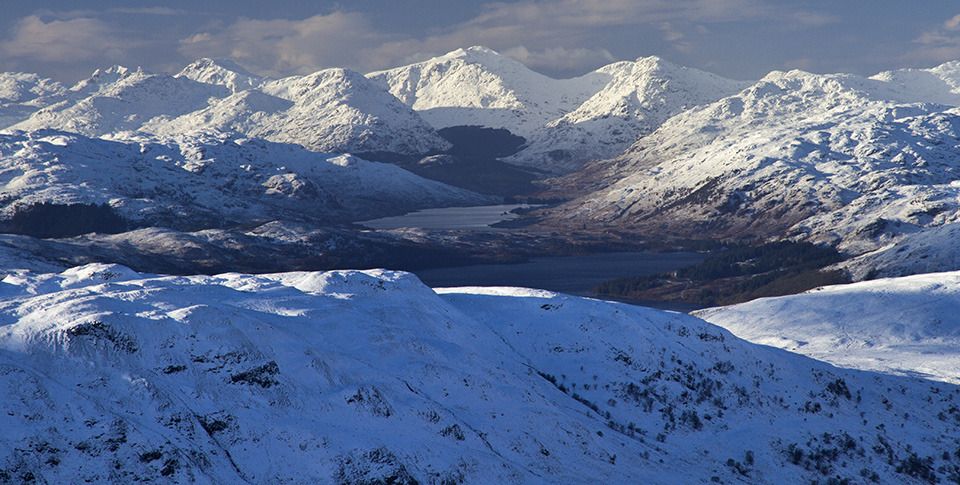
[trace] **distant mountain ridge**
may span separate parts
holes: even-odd
[[[357,152],[382,151],[416,155],[442,150],[449,145],[410,109],[357,73],[342,69],[328,69],[309,75],[270,81],[252,75],[231,63],[202,59],[188,65],[178,75],[153,74],[118,66],[95,73],[69,89],[47,97],[42,108],[7,128],[17,130],[57,129],[92,136],[123,137],[129,132],[174,136],[193,132],[215,130],[234,132],[280,142],[296,143],[321,152]]]
[[[461,125],[477,125],[494,128],[505,128],[528,139],[527,147],[505,161],[548,172],[569,172],[580,167],[584,162],[617,155],[640,137],[653,130],[669,117],[684,110],[734,93],[747,85],[694,69],[677,66],[656,57],[614,63],[573,79],[553,79],[533,71],[522,64],[487,48],[475,46],[411,65],[368,74],[437,128]]]
[[[935,101],[947,101],[957,71],[941,67],[921,72],[939,73],[933,85],[924,73],[924,87],[913,89],[903,79],[914,79],[918,71],[900,71],[867,78],[842,74],[823,75],[797,71],[772,73],[739,93],[675,115],[613,160],[597,162],[559,183],[590,188],[588,193],[553,212],[557,224],[580,223],[654,229],[674,234],[727,238],[763,238],[790,237],[836,245],[852,256],[883,247],[907,235],[960,221],[960,169],[954,161],[960,148],[960,111]]]
[[[8,221],[33,204],[107,204],[134,227],[157,226],[192,230],[257,224],[275,220],[305,221],[320,225],[333,224],[399,214],[428,207],[483,204],[499,200],[419,177],[394,165],[366,161],[347,154],[322,154],[296,145],[218,134],[182,135],[172,139],[103,140],[49,129],[26,133],[0,134],[0,191],[5,195],[0,212]]]

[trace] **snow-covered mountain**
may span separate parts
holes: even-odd
[[[43,105],[41,99],[62,94],[65,89],[60,83],[31,73],[9,72],[0,72],[0,128],[15,123],[26,118]]]
[[[906,90],[890,81],[846,75],[822,75],[793,71],[775,72],[737,94],[702,107],[688,110],[666,121],[657,131],[643,138],[615,160],[597,163],[566,181],[573,185],[601,185],[599,189],[561,208],[556,220],[586,220],[606,224],[665,228],[676,233],[734,237],[753,236],[795,236],[814,241],[837,243],[851,255],[873,250],[909,232],[955,221],[959,215],[956,154],[960,148],[960,112],[950,106],[930,103],[922,99],[923,90]]]
[[[693,69],[673,65],[656,57],[614,63],[579,77],[570,79],[553,79],[532,71],[520,63],[485,47],[462,49],[416,64],[368,74],[437,128],[464,125],[504,128],[527,139],[527,148],[508,158],[508,162],[550,172],[568,172],[579,168],[584,162],[617,155],[642,136],[652,131],[670,116],[694,106],[713,101],[742,89],[745,84]]]
[[[648,57],[630,61],[619,62],[602,67],[593,73],[596,77],[606,79],[605,84],[575,109],[549,122],[530,136],[526,148],[505,161],[535,167],[549,167],[566,173],[579,168],[584,162],[609,158],[620,154],[641,137],[653,131],[670,117],[681,112],[735,93],[745,87],[748,83],[730,80],[702,71],[675,65],[657,57]]]
[[[421,154],[445,149],[449,145],[414,112],[378,86],[358,73],[341,69],[328,69],[309,75],[269,81],[258,78],[231,63],[202,59],[189,65],[176,75],[154,74],[117,67],[95,73],[11,128],[21,130],[56,129],[91,136],[126,137],[128,131],[167,136],[214,130],[230,131],[274,141],[300,144],[312,150],[324,152],[393,152],[407,154]]]
[[[259,88],[266,80],[248,71],[241,66],[228,59],[219,59],[201,58],[184,67],[176,76],[186,78],[203,83],[224,86],[234,92]]]
[[[120,141],[90,138],[70,133],[44,130],[26,133],[0,134],[0,171],[2,210],[7,219],[23,208],[39,203],[66,204],[108,204],[133,225],[154,225],[189,229],[251,224],[279,219],[332,223],[398,214],[429,207],[490,203],[490,198],[422,178],[393,165],[365,161],[354,156],[317,153],[296,145],[216,134],[191,135],[160,141],[150,138]]]
[[[526,138],[551,121],[573,110],[605,84],[606,77],[595,73],[568,80],[556,80],[532,71],[521,63],[485,47],[476,46],[465,49],[458,49],[445,55],[417,63],[384,71],[374,72],[367,75],[407,105],[411,107],[436,128],[469,125],[508,129],[512,133]]]
[[[222,86],[197,82],[184,77],[147,73],[139,69],[131,70],[116,66],[104,71],[97,71],[89,78],[72,87],[63,100],[44,107],[22,122],[12,125],[13,129],[28,131],[43,129],[53,129],[73,132],[88,136],[99,136],[138,130],[145,124],[158,117],[175,117],[206,107],[211,98],[225,97],[230,91]]]
[[[450,145],[414,112],[361,74],[343,69],[327,69],[305,76],[297,76],[264,83],[260,90],[241,91],[214,101],[206,108],[172,119],[160,120],[143,127],[148,132],[170,135],[200,128],[233,131],[273,141],[299,144],[313,150],[331,152],[390,152],[406,154],[421,154],[443,150]]]
[[[10,273],[0,286],[0,370],[4,412],[0,414],[0,476],[5,480],[124,482],[150,480],[201,482],[480,483],[576,482],[711,483],[776,483],[825,479],[890,483],[922,483],[951,480],[960,470],[953,455],[960,426],[960,391],[949,384],[842,369],[735,338],[730,333],[686,315],[515,288],[429,290],[409,274],[384,271],[169,277],[141,275],[119,266],[91,265],[54,274]]]
[[[782,348],[814,357],[840,366],[919,376],[960,384],[960,323],[956,319],[960,306],[960,272],[946,272],[878,280],[820,288],[796,295],[760,299],[737,305],[698,311],[696,315],[731,331],[739,337],[754,342]]]

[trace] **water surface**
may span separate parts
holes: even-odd
[[[479,286],[513,286],[534,288],[592,297],[592,289],[602,282],[619,278],[649,275],[671,271],[703,261],[704,255],[690,252],[617,252],[582,255],[534,258],[527,262],[516,264],[488,264],[430,269],[415,272],[426,285],[433,287]],[[653,302],[622,300],[631,303],[671,310],[686,311],[697,309],[695,305],[664,302]]]
[[[491,224],[518,218],[520,216],[512,212],[514,209],[531,207],[524,204],[504,204],[497,205],[466,207],[455,207],[426,209],[401,215],[359,222],[359,224],[369,228],[383,230],[406,228],[416,228],[434,230],[500,230],[490,227]]]

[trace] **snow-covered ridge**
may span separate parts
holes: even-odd
[[[43,105],[41,99],[62,94],[65,89],[60,83],[31,73],[9,72],[0,72],[0,127],[6,126],[15,123],[24,119]]]
[[[10,217],[21,207],[43,202],[59,204],[108,204],[132,224],[195,229],[285,219],[326,223],[361,220],[430,207],[481,204],[492,199],[414,175],[394,165],[371,162],[349,155],[326,154],[309,151],[300,146],[218,134],[184,135],[170,139],[104,140],[63,132],[44,130],[25,133],[0,134],[0,173],[3,215]]]
[[[734,93],[747,86],[746,82],[734,81],[699,70],[675,65],[657,57],[648,57],[630,61],[618,62],[599,69],[594,73],[608,77],[605,85],[575,109],[548,123],[532,136],[524,150],[507,160],[512,162],[532,166],[560,167],[562,171],[573,171],[585,162],[613,157],[621,153],[640,138],[655,130],[671,116]]]
[[[774,72],[739,93],[674,116],[614,160],[596,164],[575,177],[602,188],[560,209],[558,218],[614,224],[662,223],[672,230],[725,235],[794,236],[814,241],[835,243],[852,255],[876,249],[908,233],[956,221],[960,215],[955,155],[960,148],[960,119],[956,108],[924,99],[924,90],[905,90],[882,77],[866,78],[850,75],[824,75],[794,71]]]
[[[494,128],[505,128],[520,136],[529,137],[539,128],[573,110],[604,84],[605,77],[594,73],[569,80],[556,80],[535,72],[518,62],[485,47],[476,46],[465,49],[458,49],[445,55],[410,65],[368,74],[369,78],[381,84],[400,100],[414,109],[436,128],[463,125],[476,125]]]
[[[201,59],[189,65],[176,75],[154,74],[117,66],[97,72],[59,95],[46,97],[41,109],[10,127],[19,130],[57,129],[92,136],[116,137],[135,132],[166,136],[213,130],[236,132],[273,141],[295,143],[320,152],[388,152],[420,154],[444,149],[449,145],[414,112],[360,74],[342,69],[328,69],[309,75],[270,81],[259,78],[228,62]]]
[[[241,66],[227,59],[219,59],[201,58],[184,67],[175,77],[184,77],[195,81],[209,84],[225,86],[234,92],[259,88],[266,80],[246,70]]]
[[[523,290],[447,289],[439,296],[409,274],[381,270],[308,273],[174,277],[138,274],[114,265],[90,265],[55,274],[12,273],[0,285],[0,404],[0,474],[5,479],[129,481],[410,483],[451,480],[462,483],[599,482],[689,483],[724,482],[777,483],[833,477],[913,484],[931,476],[944,480],[959,469],[949,455],[957,447],[959,391],[947,384],[840,369],[799,356],[741,341],[725,331],[689,316],[612,303]]]
[[[482,46],[458,50],[423,62],[368,74],[437,128],[461,125],[476,125],[506,129],[528,139],[528,147],[507,161],[550,172],[568,172],[580,167],[585,161],[614,156],[674,114],[697,105],[715,100],[740,90],[745,84],[693,69],[673,65],[656,57],[614,63],[573,79],[553,79],[532,71],[520,63]]]
[[[956,316],[960,310],[960,272],[924,274],[826,287],[796,295],[761,299],[741,304],[699,311],[698,316],[723,327],[750,341],[783,348],[846,367],[922,376],[960,384],[960,328]]]

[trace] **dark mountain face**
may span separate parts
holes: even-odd
[[[21,208],[16,211],[10,221],[6,223],[7,227],[5,232],[26,235],[41,238],[54,238],[71,237],[91,233],[102,233],[113,234],[122,232],[127,229],[127,223],[106,204],[58,204],[45,202]]]

